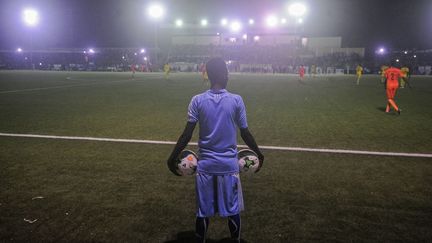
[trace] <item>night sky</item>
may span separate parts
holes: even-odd
[[[0,48],[13,50],[20,46],[25,46],[32,35],[34,45],[41,48],[58,47],[140,47],[152,44],[153,24],[144,13],[150,1],[138,0],[35,0],[31,1],[17,0],[0,0]],[[364,47],[372,49],[382,45],[391,48],[431,48],[432,38],[431,26],[432,22],[432,0],[304,0],[308,7],[308,13],[305,18],[304,31],[304,36],[343,36],[343,47]],[[167,7],[167,15],[164,22],[172,22],[174,18],[179,17],[183,18],[185,22],[198,20],[203,17],[207,17],[210,22],[219,22],[222,17],[241,17],[245,20],[252,16],[258,21],[273,12],[286,12],[287,1],[229,0],[210,1],[196,0],[176,0],[168,1],[160,1]],[[35,29],[30,29],[21,22],[21,10],[27,6],[35,7],[40,12],[41,18],[40,24]]]

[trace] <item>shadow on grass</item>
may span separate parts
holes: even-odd
[[[386,108],[387,107],[377,107],[377,110],[384,112],[385,112]]]
[[[195,232],[193,231],[184,231],[186,232],[181,232],[177,233],[176,238],[176,239],[164,242],[165,243],[195,243]],[[237,241],[234,241],[229,238],[223,238],[225,239],[218,240],[210,239],[206,239],[206,243],[233,243]],[[242,239],[241,239],[240,243],[246,243],[248,242]]]

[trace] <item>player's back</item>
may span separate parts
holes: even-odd
[[[191,102],[188,113],[189,121],[198,121],[200,126],[199,137],[199,146],[200,160],[198,164],[198,172],[202,172],[212,174],[221,174],[234,173],[238,172],[237,155],[237,127],[243,128],[247,127],[246,115],[244,106],[241,96],[230,93],[224,89],[217,91],[209,90],[194,97]]]
[[[387,86],[392,85],[398,84],[399,79],[402,75],[401,70],[397,68],[393,67],[389,67],[385,72],[385,74],[387,81]]]

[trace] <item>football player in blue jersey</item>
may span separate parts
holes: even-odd
[[[257,145],[254,138],[248,128],[245,105],[241,96],[227,91],[228,73],[225,61],[220,58],[214,58],[206,63],[206,68],[211,85],[210,89],[193,97],[188,107],[188,120],[185,128],[167,162],[169,168],[174,174],[179,175],[176,170],[177,159],[181,151],[185,148],[192,137],[195,126],[199,122],[199,159],[196,177],[196,197],[197,203],[196,226],[196,236],[197,242],[205,242],[206,234],[209,224],[209,217],[217,214],[228,219],[228,225],[233,241],[240,242],[241,223],[240,212],[243,208],[243,202],[242,191],[239,174],[239,168],[237,156],[237,128],[239,128],[242,139],[258,156],[261,167],[264,161],[264,157]]]

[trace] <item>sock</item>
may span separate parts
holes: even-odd
[[[205,217],[196,217],[196,242],[199,243],[205,243],[205,238],[209,223],[209,219]]]
[[[228,217],[228,224],[231,235],[231,238],[237,240],[239,243],[240,241],[241,223],[240,213],[235,215],[231,216]]]
[[[386,108],[385,112],[390,112],[390,105],[388,102]]]
[[[388,101],[395,110],[398,111],[399,109],[393,99],[388,99]]]

